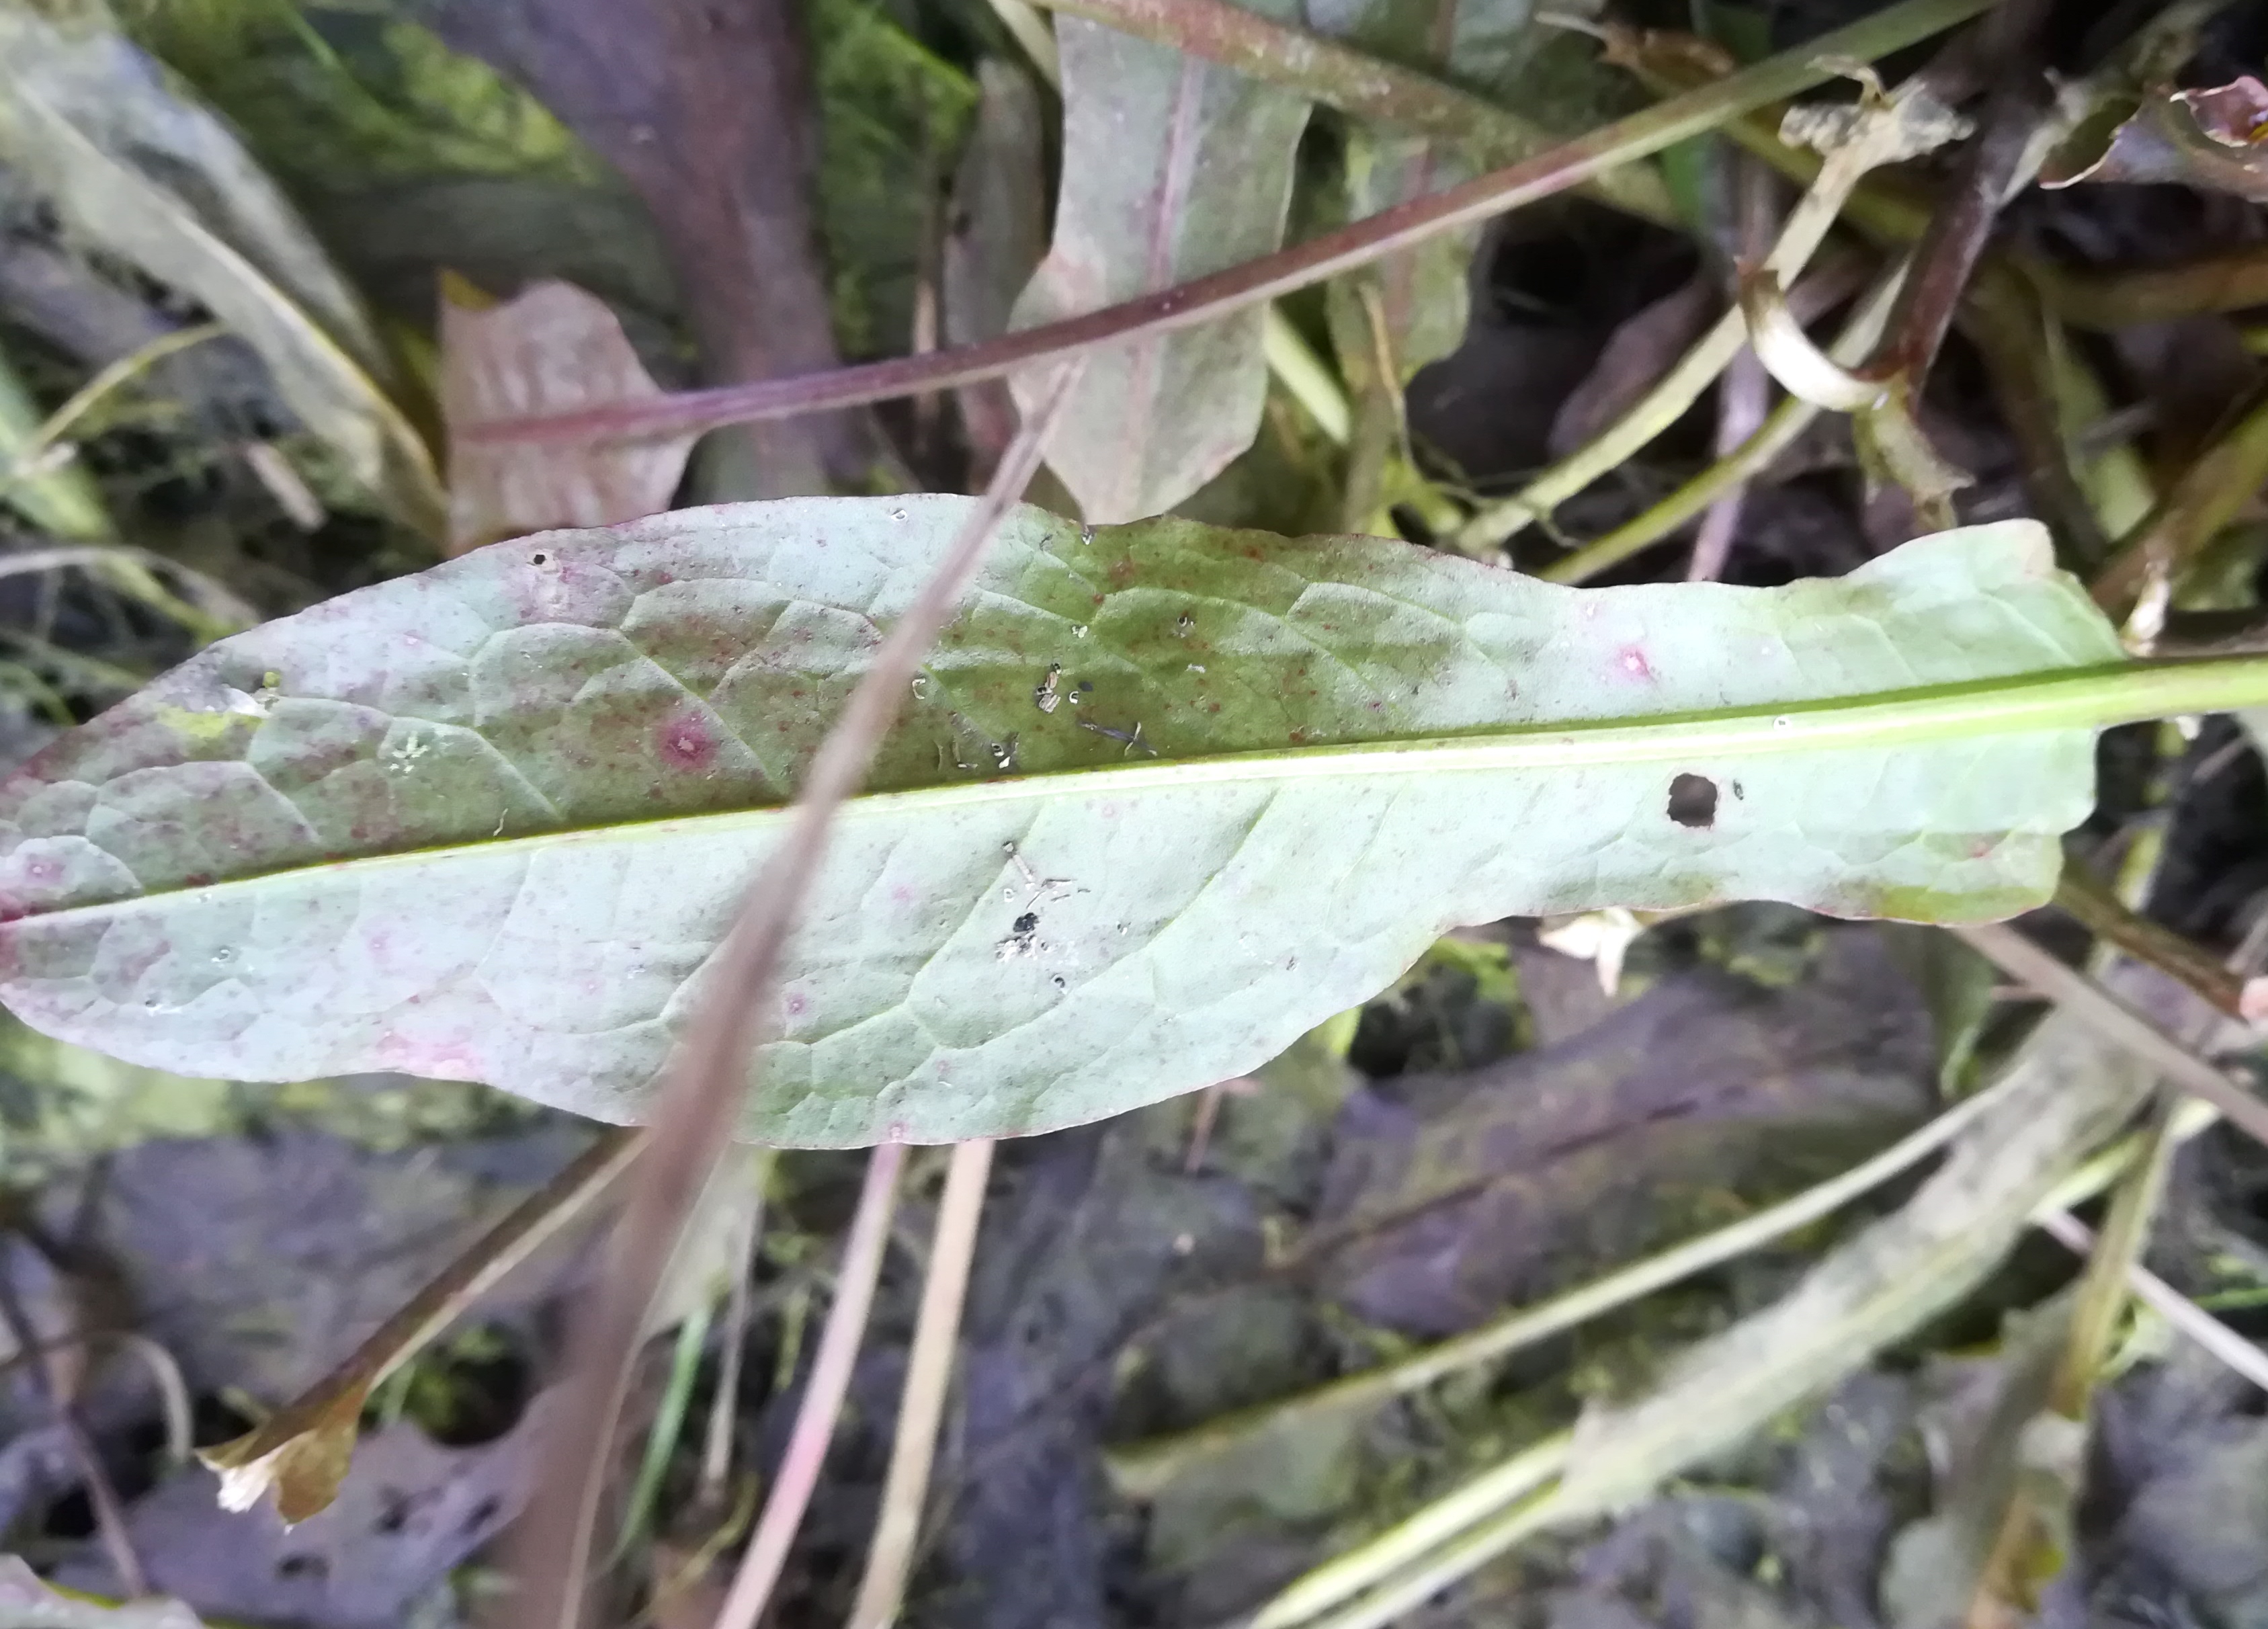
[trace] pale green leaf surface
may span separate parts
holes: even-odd
[[[1095,309],[1256,258],[1281,247],[1290,201],[1295,149],[1309,113],[1306,100],[1228,69],[1081,20],[1058,15],[1064,122],[1061,189],[1051,248],[1014,309],[1013,326],[1023,328]],[[1092,520],[1116,522],[1160,513],[1189,497],[1253,442],[1267,387],[1260,308],[1093,351],[1048,450],[1049,463]],[[1040,369],[1012,381],[1026,401],[1053,370]],[[1256,6],[1282,18],[1286,4]]]
[[[2091,807],[2092,731],[2066,726],[1794,751],[1832,698],[2116,662],[2117,639],[2028,521],[1912,542],[1847,578],[1765,591],[1705,584],[1570,590],[1390,542],[1217,531],[1174,520],[1091,531],[1028,508],[1015,512],[836,836],[777,992],[744,1131],[762,1140],[827,1146],[1027,1132],[1090,1119],[1240,1073],[1389,982],[1448,925],[1508,916],[1766,896],[1841,913],[1989,918],[2043,901],[2060,866],[2057,837]],[[499,544],[222,642],[33,759],[0,792],[0,998],[38,1028],[158,1068],[253,1080],[390,1069],[473,1080],[608,1119],[639,1114],[741,891],[786,823],[779,809],[890,620],[912,600],[971,500],[940,497],[732,505]],[[1672,820],[1668,789],[1684,773],[1720,790],[1709,825]],[[1703,740],[1685,714],[1763,709]]]
[[[427,448],[381,387],[385,358],[357,299],[285,199],[226,128],[123,37],[89,24],[56,25],[17,4],[0,4],[0,160],[19,169],[55,206],[77,234],[197,299],[252,346],[274,372],[280,394],[310,429],[336,448],[357,477],[387,500],[408,522],[438,534],[444,505]]]

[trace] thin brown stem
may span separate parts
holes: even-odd
[[[2170,1087],[2199,1097],[2256,1139],[2268,1144],[2268,1104],[2242,1084],[2187,1048],[2093,980],[2005,924],[1960,925],[1950,930],[2007,972],[2054,1001],[2102,1037],[2154,1066]]]
[[[2036,39],[2050,7],[2046,0],[2008,0],[1977,27],[1972,55],[1995,82],[1978,133],[1956,170],[1951,186],[1937,198],[1891,321],[1888,338],[1866,372],[1876,380],[1899,380],[1917,398],[1982,257],[2004,203],[2037,163],[2033,136],[2048,113],[2047,86],[2039,69]]]
[[[569,1354],[573,1401],[549,1443],[534,1504],[524,1523],[512,1622],[524,1629],[576,1629],[612,1420],[608,1400],[618,1398],[641,1337],[646,1305],[722,1147],[731,1138],[750,1074],[749,1060],[782,954],[828,846],[834,815],[863,780],[875,752],[910,693],[910,681],[975,574],[998,527],[1033,475],[1080,367],[1060,368],[915,602],[890,630],[811,763],[783,840],[760,871],[732,928],[710,964],[706,994],[655,1103],[636,1180],[605,1274],[578,1320]]]
[[[1751,347],[1744,347],[1731,361],[1719,387],[1712,451],[1720,461],[1739,450],[1763,425],[1771,405],[1771,377]],[[1768,168],[1751,156],[1719,144],[1719,157],[1732,169],[1735,205],[1731,259],[1737,264],[1762,262],[1773,240],[1776,181]],[[1712,502],[1703,519],[1687,568],[1687,580],[1712,581],[1723,573],[1746,502],[1747,481],[1733,483]]]
[[[1967,1629],[2015,1629],[2036,1613],[2039,1581],[2060,1568],[2055,1534],[2073,1514],[2079,1456],[2097,1383],[2113,1351],[2118,1326],[2132,1293],[2131,1282],[2164,1189],[2173,1139],[2169,1133],[2173,1105],[2161,1103],[2141,1152],[2115,1188],[2102,1231],[2093,1243],[2041,1412],[2068,1423],[2061,1441],[2073,1451],[2067,1461],[2042,1456],[2032,1474],[2014,1477],[1966,1612]],[[2030,1427],[2035,1448],[2042,1440],[2043,1419]]]
[[[328,1373],[245,1435],[202,1451],[199,1457],[222,1475],[222,1502],[232,1508],[245,1509],[272,1485],[279,1514],[287,1523],[305,1520],[328,1506],[350,1461],[363,1403],[372,1389],[438,1336],[498,1280],[601,1198],[633,1161],[644,1133],[610,1128],[535,1193],[521,1202],[460,1255]]]
[[[980,343],[833,371],[537,418],[494,421],[468,432],[474,441],[586,442],[682,433],[889,399],[969,384],[1136,335],[1202,323],[1376,262],[1433,237],[1552,195],[1826,80],[1840,58],[1871,59],[1934,34],[1989,8],[1993,0],[1903,0],[1881,12],[1735,74],[1647,108],[1538,155],[1426,198],[1410,201],[1285,250],[1112,306]]]
[[[836,1278],[836,1291],[782,1463],[714,1629],[754,1629],[767,1605],[803,1519],[841,1414],[887,1248],[905,1149],[901,1143],[874,1147]]]
[[[2228,966],[2188,938],[2145,918],[2132,910],[2076,859],[2068,858],[2054,898],[2055,905],[2099,939],[2180,981],[2217,1009],[2231,1016],[2242,1018],[2244,980]]]

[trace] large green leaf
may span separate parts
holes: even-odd
[[[1222,532],[1170,519],[1091,531],[1028,508],[1016,512],[838,831],[778,993],[747,1133],[814,1146],[1023,1132],[1090,1119],[1237,1073],[1388,983],[1447,925],[1512,915],[1769,896],[1837,913],[1982,919],[2029,907],[2052,889],[2061,833],[2089,809],[2096,702],[2119,646],[2029,521],[1912,542],[1847,578],[1764,591],[1703,584],[1569,590],[1387,541]],[[742,888],[785,824],[779,808],[892,616],[912,599],[971,500],[931,497],[733,505],[500,544],[222,642],[38,756],[0,790],[0,998],[40,1029],[179,1072],[261,1079],[387,1069],[474,1080],[609,1119],[637,1116]]]

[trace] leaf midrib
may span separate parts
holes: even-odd
[[[2188,660],[2118,663],[1812,701],[1527,726],[1446,735],[1226,753],[1206,757],[1091,766],[860,795],[844,807],[844,820],[997,803],[1045,800],[1073,791],[1118,796],[1207,785],[1683,763],[1870,748],[2057,729],[2097,729],[2161,718],[2268,704],[2268,654]],[[461,854],[547,851],[571,844],[663,840],[687,833],[755,829],[788,815],[792,805],[781,805],[615,822],[290,866],[207,883],[144,890],[110,901],[29,913],[5,925],[75,922],[176,896],[211,896],[325,874],[345,876]]]

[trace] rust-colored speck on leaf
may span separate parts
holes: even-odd
[[[656,732],[658,755],[673,767],[688,770],[705,769],[715,757],[718,744],[704,718],[696,712],[680,712],[664,720]]]

